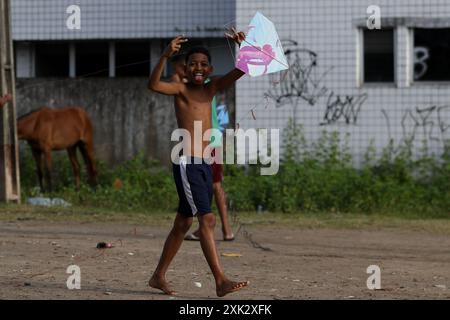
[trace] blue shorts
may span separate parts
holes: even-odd
[[[206,163],[203,159],[191,157],[181,156],[180,159],[179,164],[173,164],[173,173],[179,199],[178,213],[187,217],[191,217],[197,214],[202,215],[211,213],[211,206],[213,194],[213,184],[212,169],[210,164]]]

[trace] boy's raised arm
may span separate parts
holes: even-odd
[[[214,78],[211,83],[214,92],[221,91],[229,87],[240,78],[245,74],[244,72],[239,69],[235,68],[225,75],[220,77]]]
[[[154,68],[151,74],[148,85],[148,89],[156,92],[168,95],[175,95],[179,93],[181,87],[181,83],[173,82],[167,82],[161,81],[161,77],[166,63],[170,57],[181,49],[181,44],[189,40],[182,36],[178,36],[172,40],[168,46],[163,53],[158,62]]]
[[[215,92],[223,90],[229,87],[236,81],[244,75],[245,73],[239,69],[235,68],[225,75],[221,77],[214,78],[211,82],[212,87]],[[245,32],[237,32],[233,27],[230,33],[225,33],[226,37],[231,39],[239,45],[243,41],[245,40]]]

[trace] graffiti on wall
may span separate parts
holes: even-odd
[[[404,110],[401,117],[400,124],[402,129],[401,134],[401,142],[409,145],[418,140],[443,144],[450,141],[450,105],[440,106],[434,105],[420,108],[418,107],[406,110]],[[389,139],[392,139],[391,132],[391,126],[390,119],[386,111],[383,108],[382,112],[386,120],[387,124]]]
[[[339,95],[335,95],[335,93],[331,92],[328,97],[325,113],[323,118],[323,122],[319,125],[328,125],[340,123],[349,125],[350,124],[356,124],[361,110],[362,106],[367,99],[367,94],[353,95],[352,96],[348,95],[343,96]]]
[[[273,86],[267,93],[267,96],[275,101],[278,107],[288,104],[292,105],[296,105],[299,99],[305,101],[310,105],[314,106],[319,98],[327,94],[328,88],[323,84],[323,80],[332,67],[322,72],[318,70],[317,57],[317,53],[308,49],[299,47],[297,42],[292,40],[283,40],[282,43],[289,66],[289,69],[282,80],[277,86]]]
[[[321,126],[339,124],[352,125],[356,125],[362,106],[368,97],[366,93],[355,95],[349,95],[337,94],[325,85],[324,81],[333,67],[322,70],[318,67],[318,54],[311,50],[301,47],[295,40],[283,40],[282,43],[290,69],[282,76],[282,80],[273,85],[265,95],[274,101],[277,107],[288,105],[292,105],[296,109],[299,101],[305,101],[309,106],[323,105],[318,103],[324,100],[325,109]]]

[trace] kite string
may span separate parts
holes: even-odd
[[[227,41],[228,46],[231,54],[233,57],[233,61],[236,61],[236,58],[233,52],[233,49],[232,48],[229,40],[228,37],[225,37]]]
[[[247,230],[246,225],[245,223],[241,222],[239,217],[237,213],[235,211],[232,200],[230,200],[228,206],[230,209],[230,215],[232,219],[233,226],[239,225],[236,232],[236,236],[240,234],[241,233],[245,239],[246,240],[254,247],[252,248],[260,249],[264,251],[274,251],[269,247],[267,247],[260,244],[260,243],[253,239],[253,234]]]

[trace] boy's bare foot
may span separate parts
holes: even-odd
[[[176,295],[176,292],[173,291],[169,289],[169,287],[167,283],[164,279],[159,279],[153,276],[152,277],[148,283],[150,287],[158,289],[164,292],[165,294],[170,295]]]
[[[219,286],[217,286],[216,291],[218,297],[222,297],[230,293],[238,291],[243,288],[247,287],[249,285],[249,281],[239,282],[235,282],[228,280],[227,279],[224,283]]]

